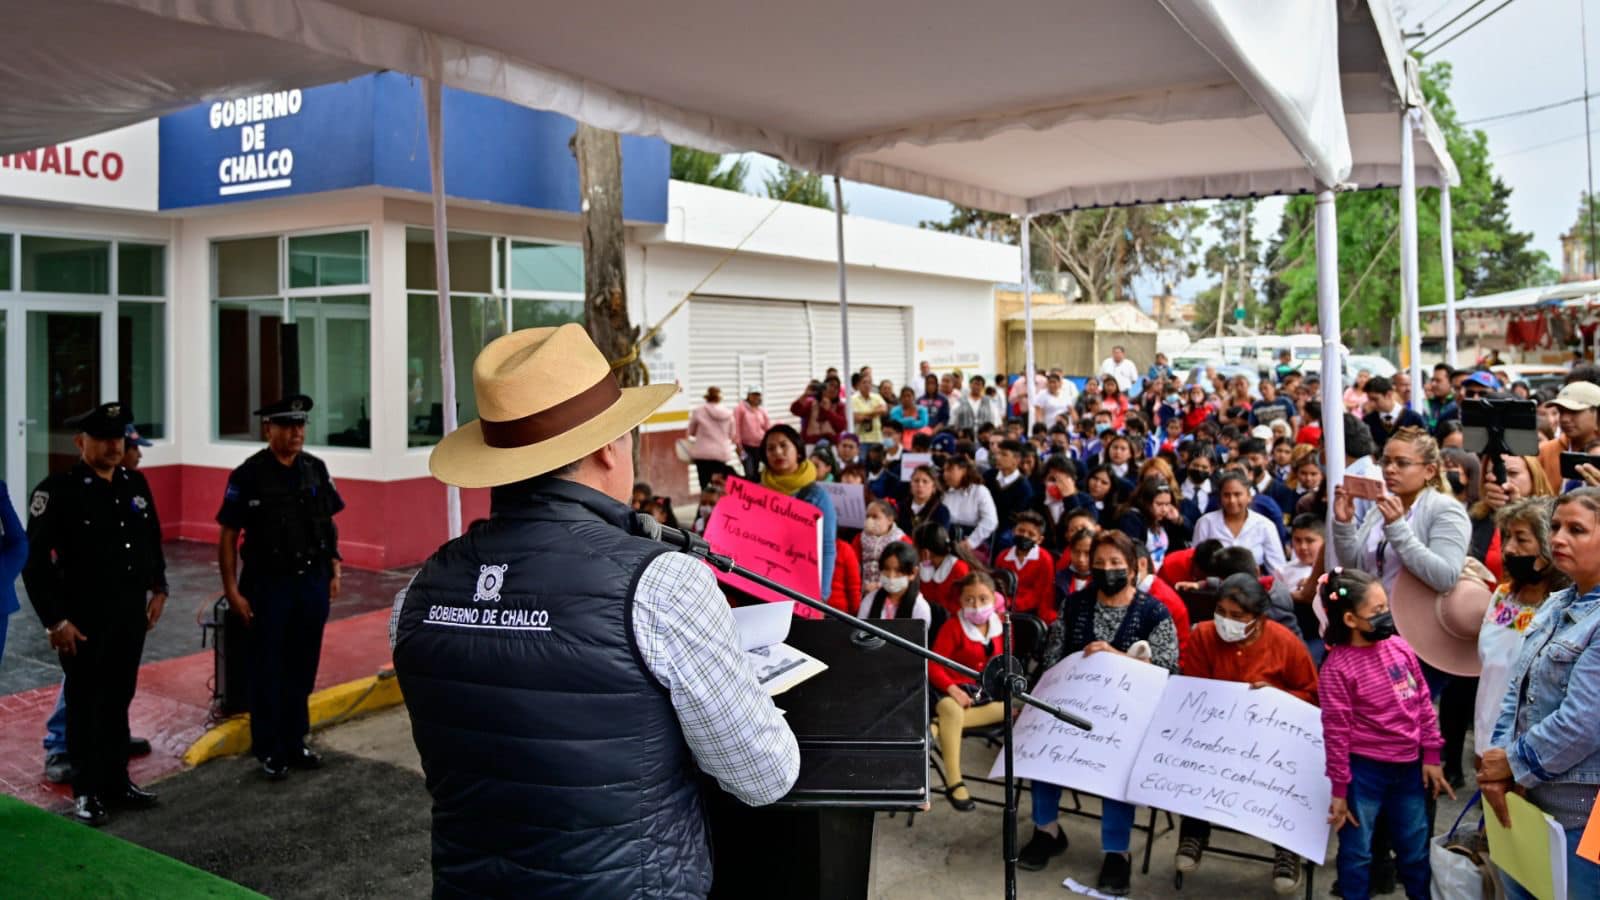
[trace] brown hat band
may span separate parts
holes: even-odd
[[[553,406],[514,420],[501,421],[481,420],[481,429],[485,445],[499,449],[519,448],[552,439],[590,420],[613,405],[621,396],[621,390],[612,374],[608,371],[598,382],[589,388]]]

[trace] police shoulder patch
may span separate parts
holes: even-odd
[[[29,511],[32,516],[38,516],[43,514],[46,510],[49,500],[49,495],[47,491],[39,490],[32,495]]]

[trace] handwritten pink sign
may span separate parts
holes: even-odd
[[[732,557],[737,564],[812,598],[820,598],[821,512],[816,506],[739,478],[729,478],[725,494],[712,511],[704,536],[714,551]],[[788,598],[740,576],[717,571],[718,580],[771,603]],[[815,611],[797,604],[794,612],[800,617],[821,617]]]

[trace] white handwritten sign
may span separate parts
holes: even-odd
[[[1032,694],[1089,720],[1094,730],[1085,732],[1032,707],[1026,707],[1015,724],[1015,772],[1018,777],[1038,780],[1120,800],[1125,798],[1128,775],[1155,708],[1148,699],[1159,694],[1169,675],[1165,669],[1113,653],[1098,653],[1087,656],[1075,652],[1044,673]],[[1003,777],[1003,757],[999,757],[990,778]]]
[[[864,529],[865,509],[865,485],[828,482],[817,482],[819,486],[829,495],[834,508],[837,528]]]
[[[901,481],[909,483],[912,475],[916,468],[926,465],[932,466],[932,453],[913,453],[907,452],[901,454],[899,476]]]
[[[1330,832],[1326,819],[1332,789],[1325,773],[1325,755],[1320,714],[1316,707],[1275,688],[1251,689],[1247,684],[1178,676],[1168,680],[1129,776],[1126,800],[1199,818],[1268,840],[1322,865]]]

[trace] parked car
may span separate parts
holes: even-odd
[[[1538,395],[1542,389],[1550,388],[1559,391],[1569,370],[1562,366],[1526,364],[1506,364],[1490,368],[1506,389],[1518,381],[1527,382],[1533,395]]]
[[[1391,378],[1397,373],[1398,369],[1395,365],[1383,357],[1374,355],[1360,355],[1352,354],[1346,358],[1346,363],[1349,379],[1353,383],[1354,375],[1363,370],[1367,371],[1370,375]]]

